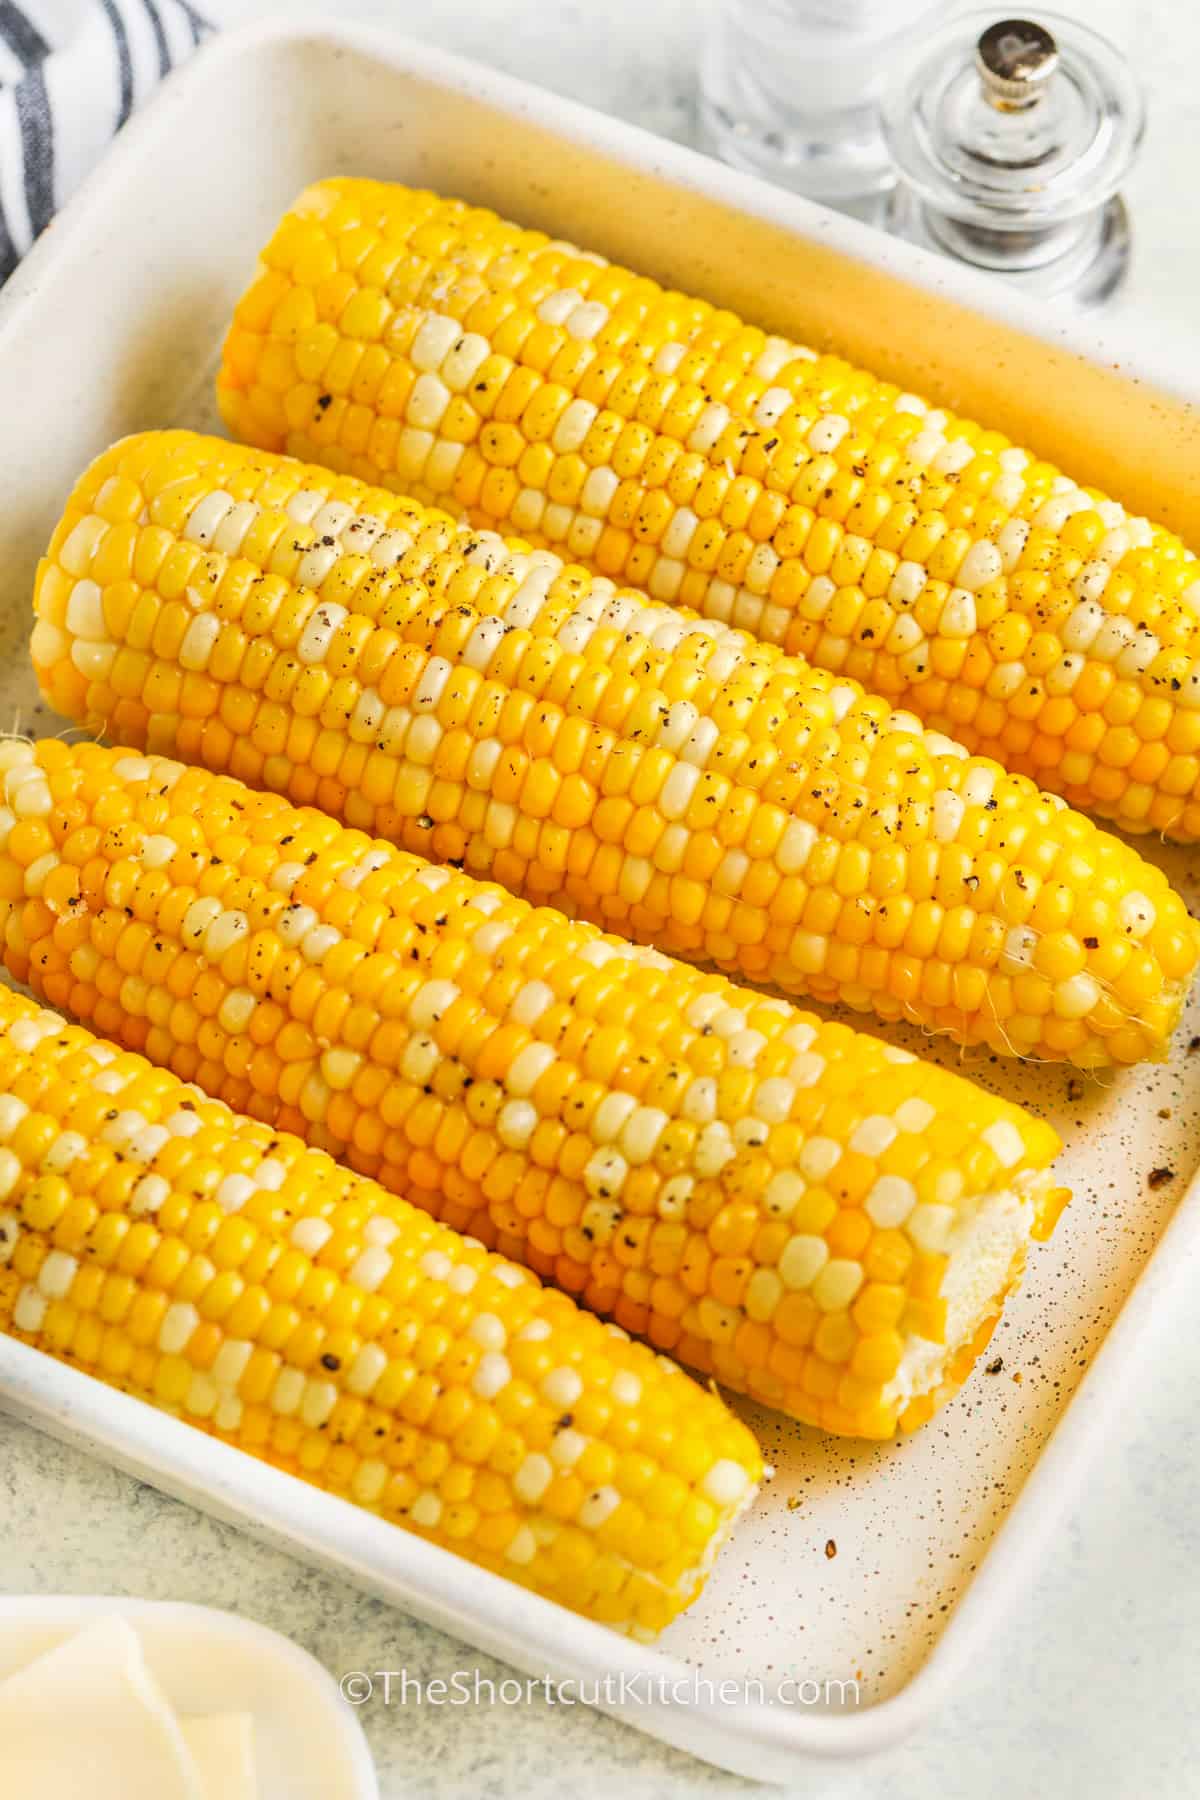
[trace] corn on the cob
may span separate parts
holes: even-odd
[[[379,182],[327,181],[308,190],[275,232],[229,334],[218,391],[235,436],[387,484],[565,553],[615,578],[746,628],[911,707],[929,724],[1131,830],[1200,837],[1200,566],[1179,540],[1006,441],[846,364],[742,323],[737,317],[466,205]]]
[[[782,989],[918,1022],[1000,1051],[1099,1065],[1162,1055],[1200,951],[1200,933],[1158,869],[1019,777],[977,759],[842,680],[721,624],[690,618],[408,501],[316,468],[182,432],[131,439],[102,456],[82,478],[38,578],[33,654],[43,690],[57,709],[116,740],[183,757],[322,807],[344,821],[666,949]]]
[[[715,1398],[670,1364],[506,1261],[296,1139],[236,1113],[179,1080],[0,987],[0,1329],[593,1618],[652,1634],[694,1598],[722,1539],[754,1494],[763,1466],[749,1431]]]
[[[295,1131],[486,1243],[527,1263],[627,1329],[734,1387],[834,1431],[880,1436],[920,1422],[964,1377],[1021,1267],[1028,1238],[1048,1231],[1062,1198],[1045,1174],[1058,1142],[1049,1126],[910,1055],[514,898],[225,777],[132,752],[51,742],[4,745],[6,810],[0,817],[0,923],[7,967],[49,1000],[274,1128]]]

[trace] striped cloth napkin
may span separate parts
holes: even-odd
[[[189,0],[0,0],[0,284],[101,154],[105,145],[162,77],[195,48],[211,27]]]

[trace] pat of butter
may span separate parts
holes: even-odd
[[[203,1717],[183,1718],[180,1722],[183,1735],[196,1767],[206,1800],[259,1800],[255,1765],[252,1716],[244,1713],[228,1713]]]
[[[124,1619],[104,1617],[0,1683],[0,1795],[36,1795],[39,1800],[176,1800],[208,1800],[175,1713],[148,1671],[137,1635]]]

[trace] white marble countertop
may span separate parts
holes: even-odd
[[[795,1792],[848,1800],[1005,1800],[1014,1794],[1086,1792],[1095,1800],[1139,1800],[1148,1793],[1193,1794],[1200,1754],[1200,1525],[1194,1501],[1200,1451],[1195,1395],[1200,1389],[1200,1335],[1180,1316],[1166,1321],[1147,1357],[1147,1387],[1138,1409],[1124,1419],[1036,1588],[1017,1597],[993,1649],[926,1731],[868,1765],[807,1774]],[[334,1671],[404,1667],[421,1679],[478,1667],[498,1680],[505,1671],[458,1643],[27,1428],[0,1417],[0,1591],[126,1594],[229,1606],[291,1635]],[[378,1761],[384,1800],[538,1800],[560,1792],[641,1800],[757,1791],[582,1708],[569,1711],[537,1703],[519,1708],[366,1707],[364,1720]],[[688,137],[696,4],[685,0],[339,0],[338,14],[422,34],[675,137]],[[1200,219],[1194,206],[1195,134],[1200,117],[1190,52],[1200,50],[1200,12],[1163,0],[1077,0],[1072,9],[1126,43],[1150,90],[1150,136],[1129,194],[1138,244],[1133,278],[1115,309],[1127,322],[1169,337],[1185,357],[1200,284]],[[206,10],[228,21],[270,10],[259,0],[218,0]],[[293,14],[330,10],[308,0],[288,0]],[[1200,347],[1192,345],[1190,381],[1200,389]]]

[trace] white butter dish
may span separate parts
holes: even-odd
[[[372,1759],[358,1720],[340,1696],[335,1681],[309,1654],[281,1635],[236,1615],[203,1606],[115,1598],[30,1596],[0,1598],[0,1681],[102,1617],[118,1615],[136,1631],[150,1673],[180,1718],[230,1713],[252,1714],[260,1800],[379,1800]]]

